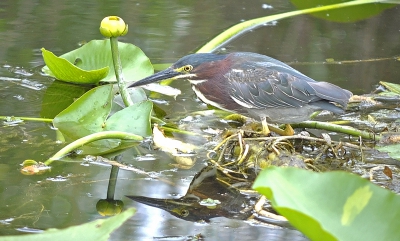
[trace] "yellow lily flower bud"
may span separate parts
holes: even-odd
[[[117,16],[109,16],[104,18],[101,22],[100,27],[100,31],[103,36],[108,37],[115,37],[124,36],[128,31],[128,26],[123,20],[123,19]]]

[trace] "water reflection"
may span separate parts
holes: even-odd
[[[252,210],[251,206],[248,203],[250,198],[247,198],[234,188],[230,188],[224,185],[217,179],[222,177],[222,172],[213,167],[205,167],[194,177],[185,195],[178,199],[158,199],[141,196],[127,196],[130,198],[138,202],[162,209],[181,219],[195,222],[204,221],[209,222],[211,218],[222,217],[245,220],[249,217]],[[252,183],[247,183],[247,188],[250,188]]]

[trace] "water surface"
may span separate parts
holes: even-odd
[[[171,63],[183,56],[194,51],[223,30],[241,21],[296,9],[289,2],[269,1],[267,7],[263,1],[146,1],[86,1],[70,0],[65,2],[25,0],[3,0],[0,5],[0,116],[15,116],[40,117],[43,99],[47,89],[52,85],[53,79],[43,75],[40,70],[43,63],[40,50],[43,47],[59,55],[69,51],[90,40],[102,38],[98,30],[101,19],[109,15],[119,15],[129,24],[129,33],[120,39],[140,47],[154,63]],[[309,16],[300,16],[279,21],[246,34],[225,46],[218,52],[249,51],[265,54],[291,64],[304,73],[317,80],[329,81],[359,94],[369,93],[379,81],[400,83],[399,62],[392,59],[379,61],[364,61],[371,59],[392,58],[400,53],[400,29],[398,23],[400,8],[396,7],[368,19],[350,23],[335,23]],[[24,176],[19,173],[20,163],[26,159],[44,161],[63,146],[56,141],[56,135],[50,124],[39,122],[26,122],[15,126],[1,125],[0,130],[0,234],[20,234],[52,228],[62,228],[83,223],[101,218],[95,208],[96,201],[105,197],[110,167],[84,163],[78,158],[69,163],[57,162],[51,172],[40,176]],[[165,154],[155,151],[155,160],[137,162],[133,149],[123,154],[123,162],[148,171],[160,171],[173,185],[127,171],[120,171],[116,198],[124,201],[125,205],[137,207],[138,213],[113,234],[111,240],[151,240],[155,237],[177,236],[174,240],[184,240],[186,236],[201,234],[209,240],[303,240],[303,236],[296,231],[275,229],[255,226],[241,221],[218,218],[212,220],[210,224],[192,223],[178,219],[163,211],[136,203],[126,198],[125,195],[138,195],[161,198],[178,197],[184,195],[193,176],[205,165],[203,155],[199,157],[194,167],[188,170],[176,169],[170,165],[173,161]],[[167,104],[162,105],[169,114],[168,118],[176,120],[182,127],[199,132],[211,125],[222,129],[228,126],[211,117],[195,117],[195,121],[186,122],[182,119],[192,111],[206,109],[205,105],[196,100],[188,83],[173,83],[184,92],[176,99],[165,97]],[[323,64],[327,59],[342,60],[361,60],[350,64]],[[208,140],[185,136],[179,136],[182,140],[202,145]]]

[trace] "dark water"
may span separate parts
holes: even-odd
[[[43,64],[40,48],[44,47],[59,55],[74,49],[81,43],[102,38],[98,30],[101,19],[109,15],[119,15],[129,24],[129,33],[119,40],[133,43],[141,48],[154,63],[170,63],[195,50],[223,30],[241,21],[296,9],[289,2],[271,1],[266,6],[264,1],[175,1],[68,1],[2,0],[0,4],[0,116],[15,116],[40,117],[43,96],[53,80],[41,74],[40,69]],[[262,53],[292,64],[296,68],[315,79],[333,82],[358,94],[369,93],[379,81],[400,83],[400,63],[391,58],[400,54],[400,28],[398,24],[399,6],[363,21],[348,23],[335,23],[308,16],[301,16],[282,20],[244,35],[224,47],[220,52],[247,51]],[[56,163],[51,172],[41,176],[24,176],[19,173],[20,163],[26,159],[43,161],[61,148],[54,131],[49,124],[38,122],[26,122],[16,126],[0,125],[0,234],[21,234],[29,231],[68,227],[101,218],[95,208],[96,201],[105,197],[110,167],[94,165],[82,165],[82,159],[67,163]],[[156,151],[154,161],[136,161],[133,151],[126,151],[123,157],[124,162],[149,171],[164,171],[163,176],[176,185],[171,185],[127,171],[120,171],[116,198],[123,200],[126,206],[136,206],[138,213],[112,235],[112,240],[151,240],[155,237],[177,236],[182,238],[201,233],[208,240],[300,240],[304,238],[298,232],[253,226],[243,222],[221,218],[213,219],[210,224],[196,224],[178,219],[163,211],[138,204],[128,199],[123,195],[139,195],[161,198],[184,195],[193,175],[204,166],[204,157],[199,157],[194,167],[188,170],[176,170],[168,164],[174,162],[165,154]],[[175,101],[171,98],[166,98],[169,105],[164,106],[172,119],[179,115],[186,116],[188,112],[206,108],[195,100],[188,83],[174,84],[185,92]],[[178,120],[182,127],[197,131],[210,125],[225,128],[223,124],[203,119],[187,122]],[[350,64],[322,64],[328,57],[337,60],[361,60]],[[201,144],[206,140],[192,137],[179,136],[186,141]],[[366,62],[365,60],[389,58],[388,60]]]

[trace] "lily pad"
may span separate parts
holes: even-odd
[[[42,54],[47,67],[52,70],[51,74],[47,71],[44,72],[53,75],[56,79],[64,81],[73,83],[88,84],[96,84],[102,79],[106,77],[109,71],[109,67],[108,66],[98,69],[87,71],[78,67],[70,62],[64,58],[58,57],[51,52],[43,48],[41,48]]]
[[[130,88],[128,89],[129,95],[133,103],[138,103],[147,100],[147,96],[143,88]],[[119,94],[114,97],[114,102],[112,109],[112,113],[116,112],[126,107],[120,94]]]
[[[105,219],[101,219],[97,220],[87,223],[63,229],[49,229],[42,233],[38,234],[32,234],[13,236],[6,236],[0,237],[0,241],[52,241],[56,240],[60,241],[67,240],[103,241],[109,240],[111,233],[119,227],[127,220],[135,214],[136,210],[137,209],[131,208],[115,216]]]
[[[380,81],[379,83],[383,86],[388,90],[391,92],[392,92],[398,95],[400,94],[400,85],[398,84],[388,82]]]
[[[296,168],[289,168],[269,167],[261,172],[254,183],[253,188],[268,198],[275,210],[288,219],[291,224],[312,240],[400,240],[400,232],[398,218],[400,214],[400,197],[396,194],[382,188],[356,175],[340,171],[324,173],[316,173]]]
[[[41,109],[40,116],[43,118],[53,118],[62,111],[74,102],[74,100],[78,98],[84,94],[84,93],[90,89],[89,86],[81,85],[76,85],[60,81],[53,81],[47,88],[43,96]]]
[[[381,152],[385,152],[389,154],[388,155],[392,158],[396,159],[400,161],[400,143],[396,143],[392,144],[387,144],[383,146],[378,146],[375,148]]]
[[[54,126],[60,130],[64,135],[71,140],[75,140],[93,133],[98,132],[103,130],[102,125],[104,125],[106,119],[111,109],[112,85],[105,85],[90,90],[83,95],[68,107],[56,116],[53,121]]]
[[[105,82],[116,82],[110,44],[110,40],[93,40],[79,48],[60,56],[60,58],[67,60],[71,65],[85,71],[98,70],[104,68],[108,68],[109,70],[105,76],[99,76],[99,78],[91,83],[95,83],[100,81]],[[125,77],[124,81],[129,82],[138,80],[148,76],[154,73],[153,66],[148,58],[141,49],[131,44],[119,42],[118,45],[122,66],[122,70]],[[66,72],[70,71],[59,66],[50,65],[48,64],[42,69],[45,73],[57,78],[59,72]],[[76,79],[72,80],[68,77],[67,79],[60,79],[60,80],[77,83],[89,83],[87,82],[80,82],[80,77],[76,75]],[[71,73],[64,73],[69,75]]]
[[[122,110],[117,112],[108,119],[105,125],[104,131],[105,130],[122,131],[136,134],[144,137],[151,135],[151,113],[152,105],[152,101],[145,101],[137,103]]]
[[[146,101],[138,103],[115,114],[107,121],[112,105],[112,85],[105,85],[92,89],[83,95],[63,111],[56,116],[53,121],[54,126],[58,128],[67,141],[73,141],[91,134],[107,130],[122,131],[142,136],[146,136],[150,135],[149,131],[150,127],[150,116],[152,105],[150,101]],[[96,154],[98,155],[112,151],[120,150],[136,144],[131,142],[112,139],[106,139],[93,142],[86,146],[82,147],[84,154]],[[129,128],[126,128],[127,123],[129,123]]]

